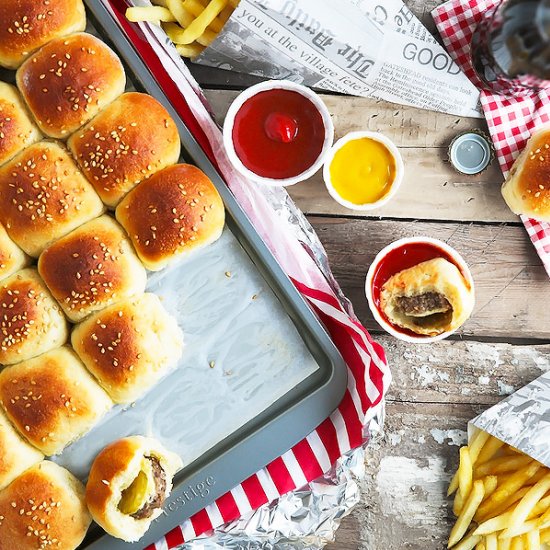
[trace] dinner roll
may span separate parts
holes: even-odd
[[[69,444],[84,435],[112,407],[112,402],[91,376],[74,353],[69,347],[62,347],[29,360],[6,368],[0,374],[0,400],[11,422],[28,441],[46,455],[59,454]]]
[[[132,92],[122,95],[97,116],[85,127],[71,136],[68,145],[82,170],[106,204],[113,207],[117,205],[121,198],[139,182],[159,170],[178,161],[180,153],[180,140],[177,127],[165,108],[155,99],[147,94]]]
[[[26,470],[43,459],[43,455],[36,449],[31,446],[23,440],[11,425],[4,413],[0,411],[0,490],[4,489],[5,487]]]
[[[12,69],[16,68],[33,52],[51,40],[74,32],[83,31],[86,26],[86,17],[82,0],[1,0],[0,5],[0,65]]]
[[[0,166],[10,159],[16,154],[29,145],[41,139],[41,134],[37,127],[32,120],[16,88],[4,82],[0,82]]]
[[[38,269],[47,286],[60,304],[71,321],[78,322],[90,314],[127,297],[144,292],[146,284],[146,272],[136,256],[130,243],[120,226],[110,216],[103,216],[85,224],[47,248],[39,258]]]
[[[26,360],[63,345],[67,341],[68,335],[67,323],[62,311],[47,289],[34,268],[27,268],[16,273],[0,283],[0,363],[7,365]]]
[[[114,442],[101,451],[93,463],[86,487],[86,502],[94,520],[109,534],[129,542],[136,542],[144,535],[153,520],[162,514],[162,505],[171,492],[174,474],[183,466],[179,456],[167,450],[156,440],[140,436],[131,436]]]
[[[210,179],[197,167],[186,164],[179,164],[162,170],[141,183],[123,199],[116,210],[116,217],[129,234],[140,258],[147,269],[154,271],[164,268],[171,260],[212,243],[220,237],[224,226],[225,213],[222,199]]]
[[[72,158],[61,144],[52,142],[39,142],[24,150],[0,169],[0,220],[4,221],[9,235],[25,252],[32,256],[38,256],[48,245],[82,224],[102,214],[104,210],[101,200],[79,170]]]
[[[64,139],[94,117],[99,111],[122,93],[125,86],[125,76],[123,66],[115,53],[96,37],[85,33],[79,33],[51,41],[25,62],[17,72],[17,84],[34,117],[42,131],[49,136]]]
[[[0,550],[47,550],[51,549],[74,550],[81,544],[92,520],[85,504],[85,489],[81,482],[67,470],[50,461],[43,461],[28,470],[0,493]]]
[[[516,214],[522,214],[538,220],[550,222],[550,126],[546,126],[533,133],[521,155],[517,158],[502,187],[502,194],[509,208]]]
[[[175,320],[167,313],[156,295],[147,293],[118,303],[93,315],[74,328],[71,337],[72,345],[82,361],[116,403],[129,403],[136,400],[148,389],[156,383],[170,365],[174,364],[181,356],[183,348],[183,336]]]
[[[29,264],[30,259],[10,238],[2,224],[0,224],[0,280],[4,279]]]

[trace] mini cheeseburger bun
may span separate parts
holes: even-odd
[[[131,436],[114,442],[101,451],[92,465],[86,488],[86,503],[93,518],[108,534],[129,542],[136,542],[146,533],[152,521],[162,513],[162,505],[171,492],[173,476],[183,465],[179,456],[166,450],[154,439],[141,436]]]
[[[50,461],[42,461],[19,476],[5,489],[0,494],[0,550],[74,550],[80,545],[84,538],[91,521],[90,515],[86,509],[84,497],[84,485],[67,470]]]

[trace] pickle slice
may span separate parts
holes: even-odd
[[[129,515],[136,513],[146,503],[150,490],[149,476],[142,470],[130,485],[122,492],[122,496],[118,506],[119,510],[123,513]]]

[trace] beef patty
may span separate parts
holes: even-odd
[[[136,512],[130,515],[134,518],[139,520],[148,518],[152,515],[154,511],[162,506],[165,500],[166,494],[166,475],[160,463],[156,457],[146,456],[145,458],[151,462],[154,481],[155,486],[155,490],[146,503]]]
[[[435,313],[443,313],[452,310],[452,307],[446,298],[442,294],[435,292],[427,292],[427,293],[410,297],[406,296],[401,296],[396,299],[397,305],[406,315],[414,317],[421,317],[434,314]]]

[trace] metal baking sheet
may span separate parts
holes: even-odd
[[[69,447],[55,460],[84,480],[94,457],[110,441],[133,434],[154,436],[181,456],[185,466],[176,477],[172,494],[164,506],[164,513],[138,543],[129,544],[109,536],[96,526],[92,526],[81,548],[100,550],[144,548],[289,449],[318,426],[342,399],[347,381],[347,370],[339,353],[322,327],[258,235],[231,193],[173,108],[154,78],[100,0],[84,0],[92,29],[118,53],[125,64],[130,87],[149,93],[163,103],[178,125],[182,142],[182,161],[193,162],[211,178],[224,200],[227,218],[226,228],[219,241],[166,270],[149,276],[148,290],[159,295],[184,332],[185,348],[183,357],[164,378],[136,403],[125,407],[116,407],[86,436]]]

